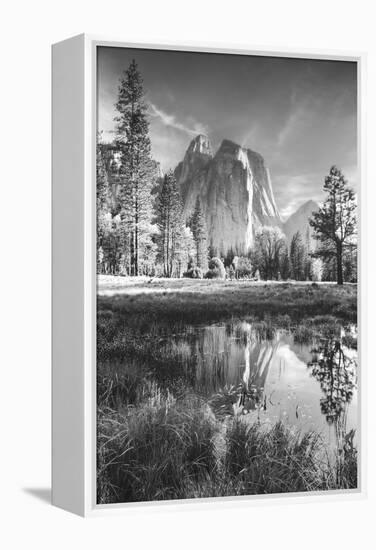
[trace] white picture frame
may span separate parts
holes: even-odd
[[[365,53],[344,54],[340,52],[253,49],[249,44],[242,49],[216,44],[132,44],[83,34],[52,45],[52,214],[53,219],[52,288],[53,309],[52,321],[52,501],[54,505],[82,516],[116,513],[145,506],[178,508],[187,507],[223,506],[224,502],[232,506],[267,505],[271,499],[275,502],[288,502],[304,500],[353,499],[365,498],[366,493],[366,444],[363,437],[366,416],[365,387],[366,374],[364,325],[366,312],[365,295],[366,291],[364,247],[365,209],[365,155],[364,151],[365,123],[364,103],[365,93]],[[358,65],[358,158],[360,189],[359,198],[360,213],[359,242],[360,251],[359,270],[358,314],[360,339],[359,352],[361,366],[359,380],[359,433],[359,489],[310,494],[297,494],[233,497],[162,502],[97,505],[95,484],[96,472],[96,384],[96,247],[95,157],[96,151],[96,49],[100,46],[108,46],[189,51],[353,61]]]

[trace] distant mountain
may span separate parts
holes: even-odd
[[[183,160],[177,167],[175,173],[182,195],[185,219],[188,220],[192,214],[197,197],[199,197],[206,219],[210,246],[215,254],[224,255],[231,249],[238,254],[246,253],[253,244],[256,231],[263,225],[282,227],[282,222],[274,198],[269,172],[260,154],[228,140],[223,140],[217,152],[213,156],[211,144],[206,136],[198,135],[190,144]]]
[[[299,207],[286,221],[283,225],[282,229],[286,236],[289,246],[293,236],[297,231],[299,231],[304,242],[310,250],[314,250],[316,247],[316,241],[313,237],[313,230],[309,223],[309,218],[312,217],[312,213],[319,210],[319,206],[314,200],[309,200]]]

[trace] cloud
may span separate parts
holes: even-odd
[[[278,133],[277,142],[278,147],[283,147],[290,138],[295,138],[299,127],[302,127],[304,122],[307,117],[307,113],[304,107],[300,106],[290,113],[285,122],[283,126]]]
[[[149,101],[149,108],[150,106],[149,114],[154,117],[156,117],[166,126],[173,128],[189,135],[190,136],[194,136],[198,134],[208,134],[208,128],[204,125],[192,119],[189,125],[181,123],[183,122],[178,121],[175,115],[169,114],[159,108],[153,103]]]
[[[295,88],[291,91],[290,98],[290,107],[284,122],[277,135],[277,143],[278,147],[282,147],[287,144],[291,140],[295,140],[301,137],[304,132],[308,131],[320,108],[320,98],[312,96],[309,92],[306,91],[302,94],[300,90]]]
[[[244,134],[244,136],[241,140],[241,146],[246,148],[248,147],[255,146],[252,144],[256,143],[260,133],[260,128],[258,123],[253,123],[252,127]]]

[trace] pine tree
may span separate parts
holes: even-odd
[[[163,272],[166,277],[171,277],[175,270],[180,276],[181,267],[180,265],[184,249],[184,240],[185,240],[181,201],[176,179],[172,170],[164,177],[156,202],[156,221],[159,231],[159,235],[157,240],[158,246],[158,255],[163,265]]]
[[[207,231],[205,218],[202,209],[199,197],[197,197],[195,207],[191,221],[191,224],[190,224],[192,232],[196,245],[196,257],[197,267],[201,268],[205,272],[208,268],[208,256],[207,235]]]
[[[290,247],[290,260],[292,276],[295,280],[306,280],[306,260],[307,256],[304,244],[299,230],[293,235]]]
[[[151,145],[149,135],[149,125],[146,112],[147,108],[144,98],[143,81],[135,61],[133,60],[120,82],[118,97],[116,108],[119,114],[115,119],[117,123],[117,131],[116,142],[121,154],[120,178],[122,182],[118,198],[123,229],[123,243],[124,251],[129,257],[129,272],[133,275],[139,275],[140,259],[145,242],[149,242],[149,235],[146,228],[150,224],[152,216],[152,204],[151,191],[153,183],[154,167],[151,157]]]
[[[330,263],[334,258],[336,263],[336,278],[339,285],[343,284],[344,278],[344,258],[349,251],[356,249],[356,201],[354,192],[349,186],[343,174],[336,166],[332,166],[329,174],[325,179],[324,190],[328,195],[323,205],[317,212],[313,213],[310,223],[314,230],[314,237],[319,241],[320,245],[318,249],[315,253],[315,257],[320,257]]]

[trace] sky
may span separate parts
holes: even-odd
[[[185,52],[139,49],[100,47],[98,51],[98,101],[97,112],[98,128],[105,141],[113,141],[115,126],[114,119],[119,80],[134,58],[143,77],[148,111],[153,158],[160,162],[164,171],[174,167],[182,160],[191,140],[200,133],[208,135],[215,153],[223,139],[229,139],[262,155],[270,172],[276,203],[283,218],[287,217],[306,201],[311,199],[320,202],[324,197],[322,189],[325,177],[334,163],[341,168],[350,184],[356,189],[358,184],[357,165],[357,67],[353,62]]]

